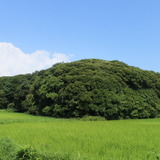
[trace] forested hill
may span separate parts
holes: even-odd
[[[108,119],[144,118],[160,117],[160,74],[150,71],[145,71],[138,68],[129,66],[126,64],[119,61],[107,61],[96,59],[87,59],[69,63],[59,63],[53,66],[52,68],[31,74],[21,75],[10,77],[0,77],[0,108],[13,108],[19,112],[28,112],[32,114],[66,118],[75,117],[82,117],[85,115],[102,116]]]

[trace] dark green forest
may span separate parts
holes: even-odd
[[[17,112],[27,112],[36,115],[41,115],[64,118],[80,118],[86,115],[95,116],[100,116],[104,117],[108,120],[114,119],[143,118],[149,118],[160,117],[160,73],[156,73],[152,71],[147,71],[131,66],[119,61],[108,61],[96,59],[86,59],[69,63],[58,63],[54,65],[49,69],[36,72],[29,74],[10,77],[0,77],[0,109],[12,109]]]

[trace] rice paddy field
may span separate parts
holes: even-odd
[[[6,141],[10,143],[14,143],[14,146],[29,147],[36,150],[36,152],[47,155],[59,155],[47,159],[64,160],[146,160],[156,160],[160,159],[160,119],[131,120],[100,121],[84,121],[73,119],[59,119],[44,117],[28,115],[29,114],[7,112],[5,111],[0,111],[0,143],[1,148],[0,157],[1,160],[7,160],[7,158],[3,158],[2,150],[8,150],[2,145],[6,145]],[[37,159],[31,157],[27,159]],[[8,160],[12,159],[11,155]],[[25,160],[26,158],[20,158]]]

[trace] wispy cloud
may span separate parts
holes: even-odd
[[[51,67],[54,64],[58,62],[68,62],[70,58],[70,57],[71,56],[60,53],[51,53],[47,51],[43,50],[38,50],[30,54],[27,54],[25,53],[20,49],[16,47],[11,43],[2,42],[1,44],[0,42],[0,76],[11,76],[19,74],[32,73],[32,72],[47,68]]]

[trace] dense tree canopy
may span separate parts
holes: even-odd
[[[150,71],[145,71],[138,68],[129,66],[123,62],[117,61],[107,61],[96,59],[87,59],[69,63],[59,63],[53,66],[52,68],[31,74],[14,76],[15,77],[0,77],[0,108],[4,109],[7,108],[12,108],[19,112],[28,112],[32,114],[66,118],[75,117],[82,117],[85,115],[102,116],[108,119],[144,118],[160,117],[160,74]]]

